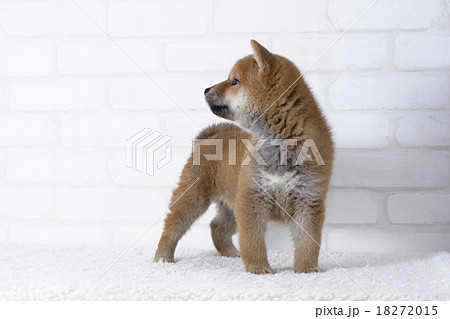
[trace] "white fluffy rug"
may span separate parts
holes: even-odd
[[[320,265],[326,272],[317,274],[294,274],[293,269],[293,253],[278,251],[269,251],[270,264],[278,272],[273,275],[256,275],[245,273],[241,259],[221,258],[213,251],[179,249],[176,254],[177,264],[152,263],[153,248],[133,248],[99,280],[100,275],[123,253],[124,248],[65,247],[2,245],[0,249],[0,300],[76,300],[82,298],[89,300],[365,300],[370,299],[364,290],[375,300],[450,300],[450,252],[401,255],[337,254],[332,255],[347,271],[357,284],[327,256],[321,256]]]

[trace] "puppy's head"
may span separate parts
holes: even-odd
[[[212,112],[221,117],[234,121],[242,127],[250,129],[254,122],[266,112],[277,112],[278,101],[283,94],[296,79],[300,76],[300,72],[294,64],[283,57],[271,53],[264,47],[254,40],[251,40],[251,46],[253,50],[253,54],[238,60],[231,70],[227,79],[205,90],[205,98]]]

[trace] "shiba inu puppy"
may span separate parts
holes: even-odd
[[[320,271],[318,260],[325,209],[325,200],[332,171],[334,149],[330,130],[308,86],[304,81],[298,68],[286,58],[271,53],[257,42],[251,40],[252,54],[237,61],[226,80],[205,90],[205,98],[212,112],[237,124],[219,124],[211,126],[202,131],[194,143],[193,152],[182,172],[178,186],[173,192],[170,209],[154,259],[155,261],[174,262],[174,253],[178,242],[195,220],[201,216],[213,202],[217,203],[217,214],[210,224],[213,243],[221,256],[242,258],[246,271],[257,274],[273,273],[268,261],[265,240],[266,225],[269,220],[277,220],[289,223],[295,247],[294,269],[300,273]],[[240,252],[233,243],[232,236],[238,231]],[[221,155],[220,160],[206,160],[211,154]],[[215,143],[202,143],[206,140]]]

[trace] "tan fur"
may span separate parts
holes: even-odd
[[[273,273],[268,261],[264,237],[267,223],[270,219],[283,221],[290,224],[295,246],[294,268],[296,272],[319,272],[318,257],[325,211],[325,200],[331,176],[334,150],[330,130],[308,86],[300,76],[300,72],[292,62],[280,56],[272,54],[252,39],[253,54],[238,61],[232,69],[228,79],[206,90],[205,97],[213,112],[238,124],[220,124],[209,127],[199,134],[200,139],[223,139],[223,161],[207,161],[203,154],[215,154],[215,146],[194,145],[200,148],[201,165],[194,165],[192,154],[183,170],[178,186],[173,192],[170,211],[166,218],[164,230],[155,255],[155,261],[173,262],[176,245],[195,220],[214,202],[218,204],[218,213],[211,223],[211,233],[215,247],[222,256],[233,257],[240,255],[230,237],[238,231],[240,252],[246,271],[258,274]],[[272,161],[273,146],[262,146],[262,152],[269,162],[266,166],[258,164],[252,156],[249,165],[240,165],[250,155],[244,143],[245,138],[255,144],[262,139],[295,139],[298,145],[289,147],[291,154],[299,155],[304,140],[313,139],[326,165],[320,165],[315,161],[306,161],[300,166],[283,167]],[[236,165],[229,164],[229,154],[234,149],[228,145],[232,139],[236,140]]]

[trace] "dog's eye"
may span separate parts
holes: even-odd
[[[234,79],[231,84],[233,86],[239,84],[239,80],[235,79]]]

